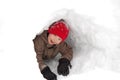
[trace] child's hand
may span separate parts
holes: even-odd
[[[62,73],[63,76],[67,76],[69,73],[69,69],[70,61],[67,59],[63,58],[59,60],[59,64],[57,70],[58,74],[61,75]]]
[[[52,72],[51,71],[49,67],[48,66],[44,68],[44,69],[40,72],[44,75],[42,76],[48,80],[57,80],[57,76]]]

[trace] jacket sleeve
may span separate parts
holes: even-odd
[[[39,63],[39,67],[41,71],[44,67],[46,67],[46,65],[43,60],[42,57],[44,48],[44,44],[42,39],[41,39],[40,35],[38,35],[33,39],[34,47],[36,54],[37,62]]]
[[[73,51],[71,46],[70,46],[65,42],[61,44],[60,47],[60,52],[62,56],[61,58],[65,58],[69,60],[70,62],[73,57]]]

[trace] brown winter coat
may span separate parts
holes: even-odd
[[[41,70],[45,67],[47,66],[44,62],[45,58],[46,59],[48,60],[53,58],[60,52],[62,56],[60,57],[63,58],[68,58],[66,59],[71,60],[73,56],[73,52],[71,47],[65,42],[61,42],[60,44],[52,46],[53,45],[48,44],[48,38],[47,40],[48,32],[49,31],[45,30],[41,33],[42,34],[36,35],[35,39],[33,39],[35,52],[36,52],[37,62],[38,60],[40,70]]]

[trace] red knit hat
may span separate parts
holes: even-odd
[[[69,33],[69,31],[68,27],[65,22],[60,20],[60,21],[53,23],[50,27],[48,31],[49,33],[54,34],[60,37],[60,39],[61,37],[63,42],[67,37]]]

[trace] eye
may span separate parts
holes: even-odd
[[[59,41],[62,41],[60,40],[62,39],[58,38]]]

